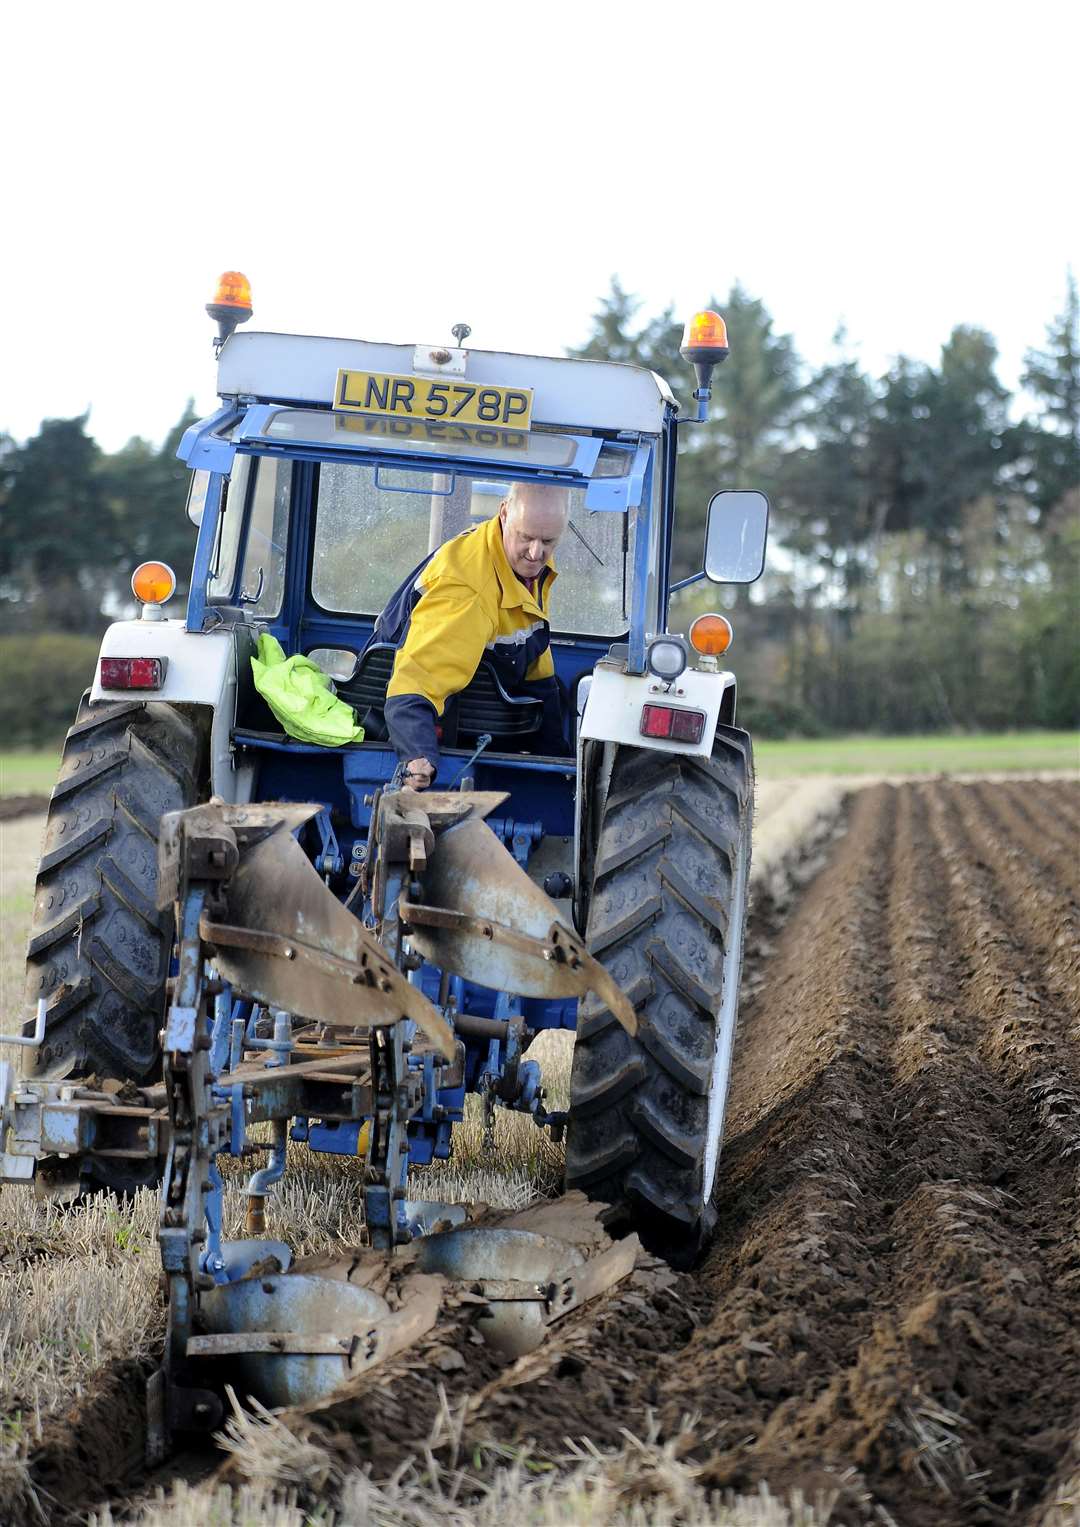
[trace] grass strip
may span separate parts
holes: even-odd
[[[903,775],[1010,772],[1075,771],[1080,778],[1080,734],[1073,732],[1017,732],[978,734],[944,734],[900,736],[854,736],[842,738],[794,739],[781,741],[755,740],[755,760],[758,777],[772,779],[803,775]]]

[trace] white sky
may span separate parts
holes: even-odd
[[[254,327],[411,342],[447,339],[453,321],[470,322],[474,347],[557,353],[582,339],[613,272],[654,311],[673,299],[682,313],[741,278],[810,362],[821,362],[840,318],[872,373],[900,351],[931,361],[956,322],[983,324],[1000,342],[1002,380],[1015,387],[1025,347],[1043,343],[1046,322],[1063,306],[1067,265],[1080,266],[1077,61],[1080,56],[1080,7],[1065,0],[891,0],[651,4],[609,0],[479,3],[146,4],[11,1],[5,9],[0,139],[4,146],[0,238],[0,429],[24,439],[44,416],[68,416],[92,405],[90,430],[108,450],[137,433],[159,441],[192,393],[206,411],[214,404],[211,323],[203,311],[221,269],[242,269],[254,285]]]

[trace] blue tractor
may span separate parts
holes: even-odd
[[[132,579],[141,614],[106,631],[96,675],[67,738],[50,809],[30,937],[21,1073],[0,1064],[0,1180],[29,1181],[59,1197],[161,1182],[160,1244],[169,1293],[169,1335],[158,1387],[158,1440],[221,1415],[191,1363],[236,1339],[237,1316],[213,1312],[216,1298],[289,1249],[264,1239],[264,1200],[286,1168],[287,1141],[366,1159],[365,1212],[371,1247],[390,1253],[461,1222],[464,1210],[409,1199],[408,1171],[450,1156],[469,1091],[565,1136],[567,1185],[610,1207],[606,1219],[677,1263],[691,1260],[710,1232],[739,986],[753,799],[751,739],[736,724],[736,677],[719,663],[732,634],[723,616],[701,616],[684,636],[667,631],[680,411],[662,378],[629,365],[468,350],[464,324],[449,345],[400,345],[235,330],[252,312],[246,281],[230,272],[209,309],[218,322],[218,411],[187,431],[180,453],[192,471],[187,513],[199,529],[185,614],[166,618],[172,571],[146,563]],[[372,634],[384,602],[426,554],[493,513],[513,482],[560,484],[571,509],[559,555],[550,649],[569,719],[570,756],[538,754],[541,704],[508,692],[485,660],[441,716],[442,773],[431,791],[406,790],[381,718],[396,653]],[[263,633],[314,661],[366,727],[363,740],[333,747],[289,734],[255,685],[252,658]],[[759,492],[720,491],[710,501],[702,578],[749,583],[763,570],[768,504]],[[549,1113],[531,1039],[547,1028],[575,1030],[569,1109]],[[248,1240],[222,1241],[219,1156],[268,1153],[248,1183]],[[705,312],[688,323],[683,354],[696,370],[695,419],[705,418],[712,368],[728,354],[723,320]],[[596,1288],[581,1277],[566,1309]]]

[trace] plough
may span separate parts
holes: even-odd
[[[354,890],[359,917],[328,889],[298,838],[322,809],[316,805],[211,803],[164,817],[159,846],[159,900],[176,912],[176,964],[162,1036],[163,1081],[145,1088],[19,1079],[3,1064],[3,1180],[26,1181],[50,1157],[155,1161],[162,1177],[158,1238],[169,1309],[163,1363],[150,1384],[150,1450],[160,1458],[175,1436],[220,1425],[224,1376],[234,1369],[264,1404],[311,1401],[402,1349],[435,1324],[443,1283],[468,1285],[483,1307],[476,1326],[495,1346],[516,1357],[541,1341],[549,1325],[625,1276],[633,1266],[636,1236],[610,1246],[586,1261],[576,1246],[526,1231],[469,1227],[466,1206],[412,1200],[406,1195],[410,1161],[428,1154],[462,1113],[467,1070],[483,1066],[485,1100],[529,1113],[539,1126],[560,1130],[563,1117],[545,1112],[537,1065],[521,1057],[530,1036],[521,1013],[487,1019],[455,1011],[450,977],[477,974],[494,989],[547,998],[597,991],[631,1033],[637,1024],[632,1005],[485,823],[502,794],[386,790],[373,801],[365,865]],[[290,1273],[291,1248],[265,1235],[267,1198],[286,1171],[289,1138],[317,1143],[320,1131],[349,1139],[365,1164],[363,1195],[370,1258],[407,1250],[407,1295],[394,1310],[371,1289],[320,1274]],[[268,1158],[246,1181],[246,1238],[223,1239],[221,1159],[260,1152]],[[427,960],[443,974],[434,1001],[417,978]]]

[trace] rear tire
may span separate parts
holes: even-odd
[[[632,1040],[605,1006],[592,996],[579,1008],[567,1136],[567,1184],[609,1203],[650,1248],[680,1266],[692,1261],[711,1231],[715,1216],[712,1203],[736,1019],[746,907],[753,797],[752,747],[746,732],[721,726],[709,760],[620,747],[616,755],[599,833],[587,932],[588,946],[633,1000],[640,1030]]]
[[[90,1075],[146,1083],[160,1075],[160,1041],[173,941],[173,913],[156,907],[158,834],[161,815],[197,804],[202,754],[201,732],[190,717],[168,704],[127,702],[90,704],[85,698],[65,741],[59,777],[50,802],[28,946],[26,992],[29,1016],[23,1032],[31,1031],[39,997],[48,1001],[44,1044],[36,1051],[25,1051],[24,1076],[57,1079]],[[147,1176],[122,1162],[84,1157],[84,1170],[107,1185],[124,1190]]]

